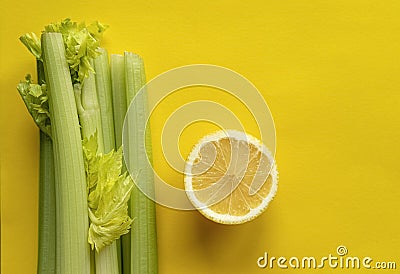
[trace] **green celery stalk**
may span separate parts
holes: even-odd
[[[55,273],[56,269],[56,210],[54,176],[54,167],[52,143],[50,136],[51,130],[48,103],[48,98],[45,87],[45,79],[43,63],[41,60],[41,52],[40,39],[34,34],[25,34],[20,37],[20,41],[31,51],[36,58],[38,79],[38,84],[32,84],[30,75],[25,76],[25,81],[22,81],[16,86],[28,110],[39,129],[40,144],[39,179],[38,241],[38,250],[37,273],[42,274]]]
[[[96,274],[95,256],[95,252],[94,250],[90,250],[90,274]]]
[[[94,59],[94,68],[96,72],[95,76],[97,93],[100,110],[104,148],[104,152],[108,153],[112,150],[116,150],[120,147],[116,147],[115,142],[114,124],[113,113],[113,103],[111,83],[110,67],[107,50],[99,48],[100,55]],[[116,239],[116,246],[118,255],[117,259],[118,261],[118,265],[119,273],[122,273],[121,256],[121,243],[120,239]]]
[[[101,120],[102,128],[102,132],[104,143],[104,152],[107,153],[114,149],[115,149],[114,124],[113,115],[113,101],[111,89],[110,69],[108,59],[108,54],[105,49],[99,48],[100,53],[101,54],[94,59],[94,68],[96,72],[95,76],[97,93],[98,101],[100,109]]]
[[[48,135],[40,131],[40,146],[39,195],[38,243],[38,257],[37,274],[51,274],[55,273],[56,265],[56,210],[54,176],[54,167],[52,141]],[[38,83],[41,84],[45,81],[44,70],[42,61],[37,60]]]
[[[158,273],[157,251],[156,218],[155,203],[144,195],[136,185],[135,185],[132,191],[131,198],[131,217],[133,220],[131,231],[131,274]],[[154,180],[152,170],[144,163],[147,161],[146,154],[151,157],[151,145],[149,132],[146,128],[147,106],[147,98],[145,93],[144,93],[136,99],[134,114],[129,117],[127,122],[129,135],[128,144],[128,163],[130,166],[129,170],[134,172],[136,183],[148,191],[154,191]],[[132,100],[145,83],[145,74],[143,61],[140,56],[126,51],[124,56],[125,68],[125,80],[127,104],[129,105]],[[146,138],[146,148],[143,147],[142,142]]]
[[[125,87],[125,77],[124,56],[115,54],[111,54],[111,69],[112,91],[113,102],[115,137],[115,144],[118,149],[122,144],[122,132],[124,120],[127,109],[127,103]]]
[[[99,96],[96,87],[96,83],[97,77],[91,72],[89,72],[89,76],[84,81],[82,87],[78,84],[74,85],[75,98],[79,115],[80,124],[81,124],[82,137],[87,139],[97,133],[97,137],[98,153],[104,154],[105,140],[109,142],[113,140],[113,138],[103,139],[103,129],[101,115],[101,109],[98,98],[103,95]],[[118,258],[117,245],[115,241],[110,245],[105,247],[98,252],[95,252],[95,262],[96,274],[119,274]],[[103,81],[103,84],[109,85],[109,83]],[[106,133],[109,136],[114,134]],[[109,105],[109,103],[105,103],[104,105]],[[113,133],[113,128],[110,129]],[[93,62],[91,62],[92,66]],[[112,112],[108,114],[112,114]]]
[[[81,137],[77,112],[69,68],[66,59],[63,39],[61,33],[42,33],[42,56],[49,99],[49,107],[51,115],[51,129],[53,142],[56,198],[56,232],[59,236],[56,250],[57,256],[57,273],[64,274],[70,274],[74,273],[85,274],[90,273],[90,254],[88,240],[88,210],[86,190],[86,182]]]
[[[76,104],[80,122],[82,135],[83,139],[88,138],[93,135],[97,132],[97,136],[98,150],[99,153],[104,153],[104,144],[103,139],[101,118],[100,109],[97,96],[95,77],[93,72],[89,72],[88,77],[84,80],[82,85],[80,84],[74,84],[74,91]]]
[[[54,178],[54,170],[52,142],[49,136],[48,136],[40,130],[40,160],[39,183],[39,218],[38,220],[39,224],[38,231],[39,229],[38,238],[38,260],[37,273],[42,274],[51,274],[55,273],[56,263],[56,210]]]
[[[127,107],[126,95],[125,90],[125,76],[124,61],[124,57],[121,55],[112,54],[110,58],[111,78],[112,88],[113,110],[115,141],[115,148],[118,148],[122,146],[122,130]],[[131,232],[121,236],[122,266],[122,273],[130,273],[130,250]],[[125,169],[124,165],[122,169]]]
[[[95,258],[96,266],[96,274],[108,274],[119,273],[119,268],[118,257],[116,241],[114,241],[111,245],[105,246],[100,252],[96,252],[96,260]]]

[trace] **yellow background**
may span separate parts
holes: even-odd
[[[88,22],[99,20],[111,26],[105,35],[104,46],[112,53],[122,53],[125,49],[141,54],[145,61],[148,80],[173,67],[195,63],[209,63],[227,67],[241,73],[256,85],[268,103],[275,120],[277,132],[277,161],[280,174],[280,184],[277,196],[265,213],[253,222],[237,226],[225,226],[209,222],[197,212],[184,212],[158,207],[157,215],[160,273],[309,273],[310,270],[257,269],[256,261],[266,250],[273,256],[324,256],[334,253],[339,244],[345,245],[352,256],[369,256],[380,261],[396,261],[400,269],[400,223],[399,219],[400,199],[400,142],[400,1],[333,0],[329,1],[213,1],[209,3],[189,1],[50,1],[6,1],[2,2],[0,49],[1,101],[1,269],[4,274],[35,273],[37,241],[38,137],[37,130],[14,87],[26,73],[35,71],[34,59],[18,40],[19,35],[31,31],[39,33],[44,25],[67,17]],[[187,154],[200,134],[187,134],[182,137],[181,152]],[[152,119],[155,160],[160,150],[158,135],[162,120]],[[181,176],[171,172],[162,164],[156,164],[157,171],[172,180],[181,181]],[[326,268],[323,273],[350,273],[346,270]],[[170,113],[176,105],[165,105],[161,112]]]

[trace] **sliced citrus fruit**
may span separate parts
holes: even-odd
[[[270,151],[256,138],[246,133],[234,130],[216,132],[201,139],[191,152],[186,162],[184,183],[187,196],[194,206],[206,217],[216,222],[226,224],[237,224],[249,221],[260,215],[266,208],[276,194],[278,181],[278,173],[274,159]]]

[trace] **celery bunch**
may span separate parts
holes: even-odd
[[[132,179],[141,180],[138,184],[153,188],[153,179],[150,171],[145,171],[147,175],[142,178],[132,178],[126,173],[122,157],[122,127],[127,107],[135,94],[144,84],[144,75],[143,64],[140,57],[131,53],[125,53],[125,59],[113,54],[109,66],[107,50],[100,48],[101,37],[108,27],[98,22],[89,25],[79,24],[68,19],[59,23],[51,24],[45,27],[40,39],[32,32],[19,37],[23,43],[37,59],[38,84],[34,84],[29,74],[18,84],[17,88],[27,108],[40,130],[39,227],[38,273],[76,273],[81,274],[157,273],[157,251],[155,213],[155,204],[142,194],[134,184]],[[139,120],[147,109],[146,100],[142,100],[141,107],[137,109],[138,121],[132,121],[137,127],[132,133],[136,139],[143,131],[143,121]],[[129,142],[129,150],[136,170],[140,170],[145,155],[138,155],[137,144]],[[146,151],[140,153],[151,153],[150,145]],[[124,235],[121,246],[118,238]],[[135,63],[131,58],[141,61]],[[129,232],[132,224],[133,232]]]

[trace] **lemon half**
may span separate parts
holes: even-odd
[[[236,130],[217,131],[201,139],[191,152],[186,162],[184,182],[186,194],[192,203],[205,217],[216,222],[224,224],[239,224],[252,220],[262,213],[276,194],[278,183],[278,174],[275,161],[269,149],[253,136]]]

